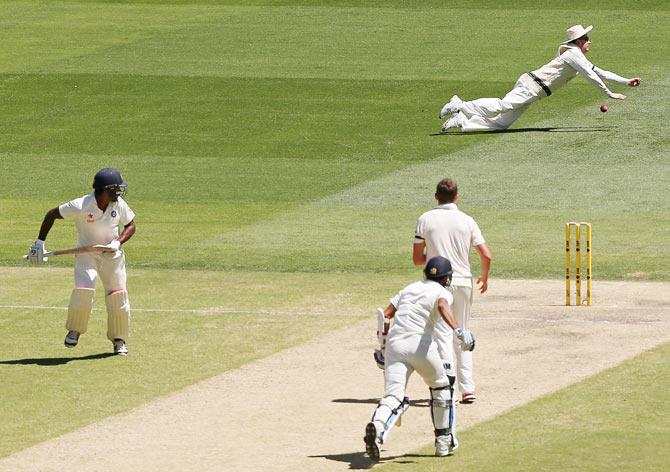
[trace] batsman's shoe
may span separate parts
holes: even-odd
[[[455,128],[460,128],[461,126],[460,118],[460,114],[457,113],[442,125],[441,129],[444,133],[445,132],[450,129]]]
[[[75,347],[78,343],[78,338],[79,340],[80,333],[79,333],[75,331],[69,331],[66,336],[64,340],[64,346],[67,348],[71,348]]]
[[[458,446],[458,443],[452,439],[452,435],[445,435],[437,436],[435,440],[436,451],[435,455],[440,457],[453,455],[454,451]]]
[[[461,403],[466,404],[470,404],[475,402],[476,398],[476,397],[474,393],[463,393]]]
[[[366,424],[364,440],[367,455],[374,461],[379,461],[380,457],[380,453],[379,448],[377,444],[377,431],[375,426],[373,422]]]
[[[124,341],[120,339],[115,339],[113,342],[114,349],[114,353],[118,355],[126,356],[128,354],[128,350],[126,346]]]
[[[455,94],[448,103],[444,105],[439,115],[439,118],[442,119],[446,116],[450,114],[457,113],[460,109],[460,105],[462,104],[462,100]]]

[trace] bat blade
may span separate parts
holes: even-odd
[[[95,245],[91,246],[85,246],[81,247],[50,251],[44,253],[45,258],[46,257],[64,255],[75,254],[96,253],[115,252],[116,250],[104,245]],[[29,259],[29,255],[24,255],[23,258],[25,260]]]

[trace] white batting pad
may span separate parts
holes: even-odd
[[[93,306],[94,301],[95,289],[87,288],[75,288],[72,292],[68,308],[68,317],[66,323],[66,329],[69,331],[75,331],[81,334],[85,333],[87,330],[88,322]]]
[[[109,340],[120,339],[127,343],[129,334],[130,308],[127,292],[124,290],[106,296],[105,300],[108,316],[108,327],[107,336]]]
[[[409,407],[409,400],[406,396],[402,401],[395,397],[390,395],[387,395],[381,399],[376,410],[373,414],[372,421],[378,429],[379,437],[379,441],[382,445],[386,440],[388,434],[395,424],[399,422],[401,416]]]

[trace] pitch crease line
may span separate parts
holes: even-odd
[[[150,308],[130,308],[134,312],[149,312],[172,313],[218,314],[305,314],[323,315],[327,313],[320,311],[268,310],[249,310],[227,309],[206,308],[202,309],[172,309]],[[64,311],[68,309],[67,307],[32,305],[0,305],[0,309],[22,309],[57,310]],[[93,311],[103,312],[103,309],[94,308]]]

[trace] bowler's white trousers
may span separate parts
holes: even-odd
[[[96,253],[79,254],[75,256],[75,265],[74,269],[75,287],[80,288],[84,288],[95,289],[98,277],[101,279],[106,295],[114,291],[122,290],[126,290],[126,278],[125,257],[123,251],[117,251],[113,253]]]
[[[393,396],[401,401],[404,396],[407,382],[415,370],[429,387],[435,388],[450,385],[448,375],[453,374],[447,371],[443,363],[450,362],[450,359],[442,359],[438,351],[437,345],[431,336],[412,334],[414,335],[396,336],[387,340],[385,351],[385,383],[384,396]]]
[[[455,355],[456,365],[456,376],[459,389],[461,393],[475,393],[475,385],[473,377],[473,363],[471,351],[462,351],[460,342],[456,336],[453,336],[453,350]],[[469,330],[469,321],[471,310],[473,288],[466,286],[458,286],[451,285],[449,289],[455,299],[451,307],[459,327],[465,330]]]
[[[517,81],[513,89],[503,98],[482,98],[471,101],[465,101],[461,104],[458,116],[458,124],[462,131],[499,130],[507,129],[522,115],[530,104],[544,96],[539,94],[534,85],[529,82],[531,78],[524,73]]]

